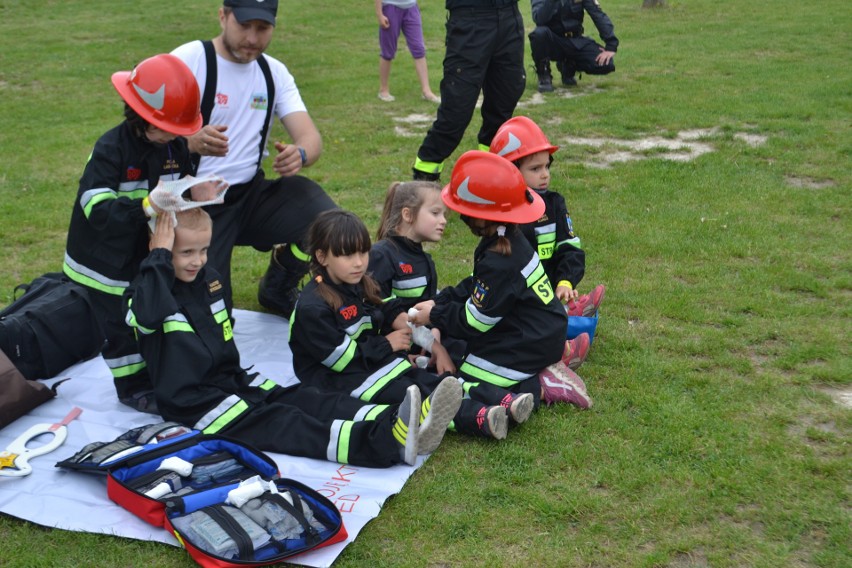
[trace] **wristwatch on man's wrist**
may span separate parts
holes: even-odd
[[[301,159],[301,163],[303,167],[306,166],[308,160],[307,159],[307,155],[305,149],[300,146],[297,146]]]

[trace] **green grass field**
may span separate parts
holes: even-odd
[[[642,0],[601,0],[621,41],[615,75],[582,78],[577,88],[539,96],[532,71],[518,111],[538,121],[560,149],[554,171],[588,255],[582,293],[601,282],[609,288],[591,355],[581,371],[596,405],[585,413],[566,406],[543,410],[499,444],[451,436],[338,560],[338,566],[843,567],[852,565],[850,409],[831,400],[830,391],[851,389],[852,207],[852,85],[849,2],[669,0],[663,9],[642,10]],[[189,40],[217,35],[216,1],[0,0],[0,305],[9,302],[13,286],[61,266],[67,225],[80,174],[96,138],[120,121],[122,105],[109,80],[111,73]],[[375,227],[385,190],[392,180],[405,179],[436,108],[421,100],[410,56],[401,48],[390,78],[394,104],[378,101],[377,27],[372,2],[291,0],[282,4],[271,54],[288,64],[324,137],[325,154],[308,172],[341,204]],[[17,567],[114,566],[192,566],[184,551],[159,544],[52,530],[0,517],[0,565]],[[474,239],[456,216],[441,243],[432,248],[443,285],[453,283],[470,271]],[[241,249],[234,259],[235,301],[242,308],[259,309],[254,294],[267,256]],[[421,1],[431,75],[437,93],[443,53],[443,2]],[[475,144],[476,117],[462,145],[446,166]],[[521,2],[528,29],[533,28],[527,1]]]

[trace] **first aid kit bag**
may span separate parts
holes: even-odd
[[[206,435],[171,421],[131,429],[111,442],[95,442],[55,465],[68,469],[106,474],[108,498],[148,523],[163,527],[174,535],[199,565],[213,567],[262,566],[276,563],[301,553],[346,540],[347,534],[340,512],[326,497],[296,480],[281,478],[276,464],[269,456],[248,445],[223,436]]]

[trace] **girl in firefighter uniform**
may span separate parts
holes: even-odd
[[[127,323],[136,330],[141,351],[148,365],[160,411],[165,420],[180,422],[205,433],[220,433],[246,442],[262,450],[371,467],[385,467],[402,462],[413,464],[418,454],[417,438],[428,430],[419,428],[421,408],[420,393],[415,389],[399,399],[400,405],[367,404],[349,397],[324,393],[299,385],[285,388],[256,373],[250,374],[241,367],[220,275],[204,265],[213,227],[208,215],[199,208],[178,215],[178,230],[172,230],[173,247],[168,240],[169,216],[160,216],[148,258],[141,264],[140,273],[125,294]],[[431,421],[430,445],[437,446],[450,418],[439,424]],[[188,258],[193,255],[204,258],[193,263]]]
[[[545,208],[540,197],[529,190],[521,174],[510,162],[488,152],[470,151],[461,156],[453,169],[451,183],[443,189],[442,197],[446,205],[459,213],[472,232],[482,238],[475,251],[473,275],[454,287],[442,290],[436,298],[416,305],[417,313],[411,316],[412,323],[419,325],[432,324],[448,335],[467,340],[467,351],[458,371],[469,393],[475,388],[499,388],[532,395],[537,405],[542,394],[537,374],[547,366],[560,361],[565,345],[566,312],[556,297],[538,257],[516,225],[538,219]],[[478,411],[484,419],[490,419],[488,407],[480,405]]]
[[[388,189],[374,245],[370,250],[368,272],[379,286],[385,313],[392,320],[418,303],[436,297],[438,278],[435,265],[430,254],[424,250],[424,243],[433,243],[441,240],[447,222],[445,214],[446,208],[441,199],[441,186],[434,182],[422,181],[394,182]],[[440,374],[447,372],[454,374],[464,352],[464,342],[440,336],[439,330],[433,329],[434,340],[428,351],[431,355],[426,366]],[[422,353],[418,348],[411,351],[416,355]]]
[[[366,402],[397,403],[409,385],[417,385],[426,397],[423,403],[423,413],[435,406],[436,386],[451,382],[462,392],[460,384],[454,377],[440,377],[411,365],[406,353],[412,339],[405,311],[391,319],[385,317],[378,285],[367,273],[369,251],[371,246],[369,234],[361,219],[349,212],[334,209],[320,215],[309,230],[308,245],[314,277],[304,288],[291,319],[290,345],[293,355],[294,370],[301,380],[322,390],[345,393]],[[506,409],[498,406],[502,402],[512,406],[522,421],[529,416],[533,403],[532,397],[520,397],[501,389],[500,394],[488,393],[505,417]],[[478,426],[476,412],[472,412],[461,402],[462,407],[452,420],[457,430],[491,437],[490,433]]]

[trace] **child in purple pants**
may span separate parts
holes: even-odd
[[[439,104],[440,98],[432,92],[429,83],[420,11],[416,0],[375,0],[376,13],[379,25],[380,65],[380,87],[378,98],[387,102],[395,101],[395,97],[389,93],[389,78],[392,61],[396,53],[400,31],[404,35],[409,50],[414,60],[415,68],[421,87],[422,99]]]

